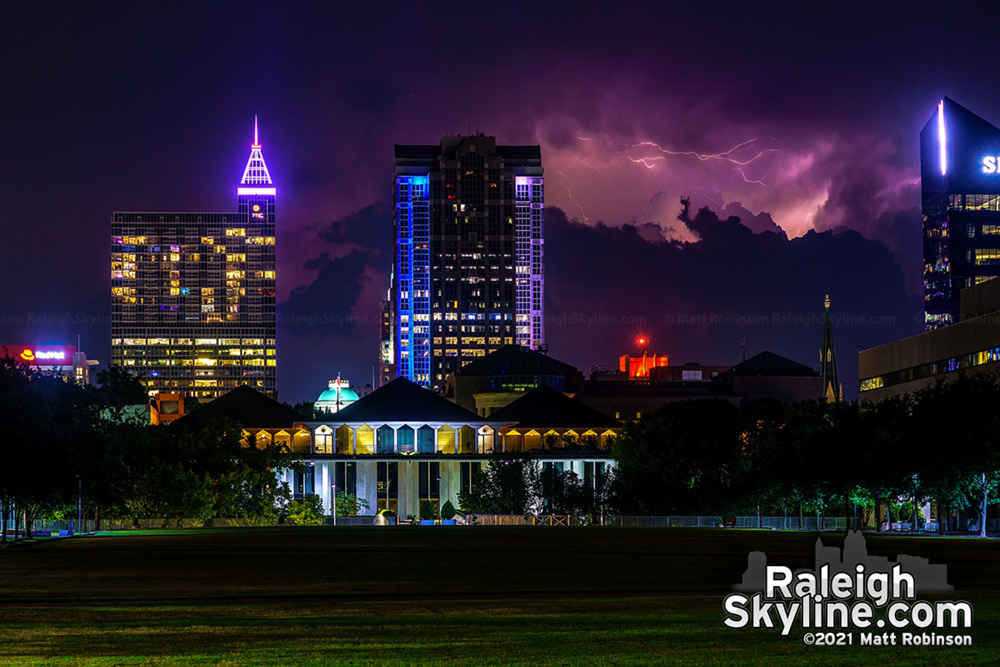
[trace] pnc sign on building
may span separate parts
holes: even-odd
[[[15,346],[0,346],[0,354],[12,357],[33,366],[44,366],[67,365],[72,364],[76,350],[75,346],[61,346],[43,345],[25,346],[17,345]]]

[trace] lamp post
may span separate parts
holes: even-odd
[[[77,474],[78,484],[78,512],[77,533],[83,533],[82,518],[82,476]]]

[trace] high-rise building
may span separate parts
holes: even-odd
[[[920,134],[925,300],[925,329],[931,330],[957,322],[960,310],[959,294],[960,290],[1000,275],[1000,129],[989,123],[945,96]]]
[[[395,152],[394,213],[395,247],[391,296],[394,321],[391,332],[396,374],[425,387],[443,387],[450,372],[505,345],[516,344],[535,349],[544,347],[543,297],[543,232],[544,182],[539,146],[498,146],[494,137],[481,134],[473,136],[447,136],[437,145],[396,145]]]
[[[243,384],[276,396],[275,241],[275,189],[263,158],[255,118],[254,143],[237,192],[237,212],[227,213],[115,212],[111,221],[112,362],[133,370],[152,392],[179,392],[201,399],[211,399]]]
[[[396,378],[394,371],[393,330],[394,316],[392,305],[391,295],[387,294],[387,298],[380,301],[380,340],[379,363],[379,374],[378,387],[384,386]]]

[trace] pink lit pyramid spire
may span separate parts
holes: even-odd
[[[241,181],[241,185],[271,185],[272,183],[267,166],[263,158],[259,142],[257,117],[255,114],[254,141],[251,147],[251,153],[249,158]]]

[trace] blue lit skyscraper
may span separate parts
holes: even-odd
[[[539,146],[497,146],[495,137],[480,135],[444,137],[439,145],[395,146],[394,217],[395,245],[392,288],[390,292],[392,326],[385,328],[393,339],[383,342],[383,349],[393,349],[396,374],[427,387],[443,387],[450,372],[505,345],[517,344],[536,349],[544,346],[543,299],[544,240],[543,235],[544,181]]]
[[[946,97],[941,100],[920,134],[925,296],[925,329],[931,330],[957,322],[960,314],[959,291],[1000,275],[1000,129]]]

